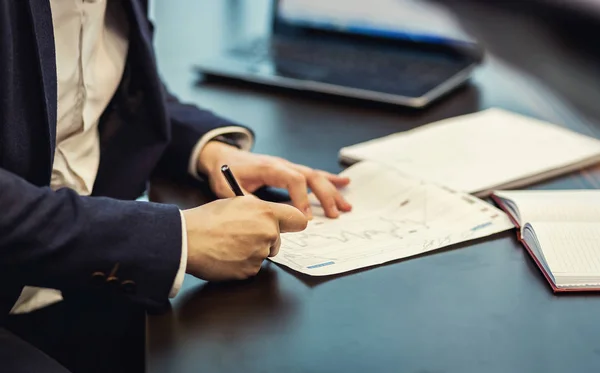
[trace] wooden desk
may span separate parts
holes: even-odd
[[[148,318],[148,344],[147,367],[149,372],[411,372],[597,372],[600,362],[600,297],[593,295],[554,296],[542,276],[516,240],[512,231],[472,244],[339,277],[325,279],[301,277],[267,262],[257,278],[243,283],[213,285],[188,276],[171,312]],[[463,2],[453,5],[469,28],[480,32],[490,49],[506,59],[491,56],[476,74],[472,84],[424,112],[305,96],[242,85],[207,83],[195,88],[191,65],[238,35],[258,35],[267,30],[267,1],[181,0],[155,3],[157,53],[162,72],[171,89],[183,99],[209,108],[253,127],[259,135],[255,150],[331,171],[340,171],[336,154],[341,147],[410,128],[439,119],[497,106],[558,123],[600,138],[599,113],[587,103],[591,98],[568,94],[580,87],[588,93],[600,86],[600,79],[587,69],[590,62],[557,38],[546,21],[538,21],[529,15],[482,6],[470,7]],[[600,167],[534,186],[538,188],[599,188]],[[201,202],[199,192],[158,184],[152,193],[158,198],[188,207]],[[568,75],[549,80],[544,74],[561,72]],[[520,63],[529,53],[539,64]]]

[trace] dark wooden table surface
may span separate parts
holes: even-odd
[[[188,276],[169,313],[148,318],[147,371],[152,372],[412,372],[598,372],[600,368],[600,295],[554,296],[542,276],[516,240],[512,231],[483,240],[429,255],[329,279],[300,277],[268,262],[254,280],[231,284],[209,284]],[[156,41],[159,64],[167,84],[181,99],[201,105],[254,128],[258,135],[255,150],[334,172],[341,170],[336,158],[339,148],[434,121],[495,106],[554,122],[600,138],[600,57],[579,38],[567,31],[569,22],[557,21],[555,13],[458,1],[449,3],[467,29],[481,39],[490,52],[485,64],[476,73],[470,85],[423,112],[399,108],[302,95],[239,84],[211,82],[196,85],[192,65],[242,36],[261,35],[268,31],[268,0],[178,0],[155,2]],[[158,183],[153,190],[154,198],[189,208],[204,200],[199,191]],[[599,188],[600,166],[531,187],[535,188]]]

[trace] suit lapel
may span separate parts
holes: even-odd
[[[123,3],[128,14],[130,23],[130,61],[138,61],[133,65],[137,66],[136,76],[143,81],[143,86],[146,104],[151,103],[151,107],[145,109],[153,112],[156,126],[149,126],[162,138],[168,138],[170,131],[166,124],[169,120],[164,106],[165,98],[164,86],[157,72],[157,63],[153,48],[153,26],[149,21],[147,17],[148,4],[146,0],[125,0]]]
[[[153,53],[151,53],[152,49],[152,39],[151,41],[152,32],[151,27],[147,19],[146,11],[147,11],[145,3],[141,2],[138,0],[127,0],[125,3],[130,16],[129,18],[132,23],[131,25],[131,29],[143,44],[145,54],[150,58],[152,63],[156,64]]]
[[[48,0],[25,0],[28,1],[30,12],[32,18],[33,30],[40,70],[42,84],[44,92],[44,107],[47,120],[46,126],[49,139],[49,155],[52,165],[56,140],[57,92],[56,60],[55,51],[54,36],[50,4]]]

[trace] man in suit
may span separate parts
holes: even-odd
[[[167,93],[158,76],[151,41],[152,27],[147,18],[147,0],[0,0],[0,197],[0,352],[4,372],[65,372],[62,367],[31,346],[1,328],[5,314],[29,312],[80,294],[119,294],[147,306],[160,305],[178,292],[186,272],[207,280],[244,279],[257,273],[265,257],[277,254],[280,232],[302,230],[311,214],[306,187],[312,188],[330,218],[351,208],[337,190],[350,180],[280,159],[248,153],[254,137],[251,130],[193,106],[183,104]],[[220,171],[221,164],[230,164],[243,188],[250,193],[265,185],[287,188],[294,206],[275,205],[250,197],[223,199],[195,209],[181,211],[173,206],[131,201],[143,193],[150,175],[159,174],[181,179],[189,176],[208,181],[218,197],[233,197]]]

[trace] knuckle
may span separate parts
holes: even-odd
[[[313,169],[309,169],[311,170],[306,171],[306,176],[307,180],[311,181],[315,181],[321,177],[323,176],[318,172]]]
[[[262,259],[263,261],[269,257],[271,252],[271,248],[269,247],[265,247],[265,248],[264,252],[260,253],[262,254]]]
[[[267,243],[269,246],[273,243],[277,241],[279,238],[279,232],[277,227],[273,225],[270,225],[264,229],[262,236],[263,240],[262,241],[263,243]]]
[[[269,172],[272,167],[272,162],[267,158],[263,158],[259,160],[257,166],[260,171],[265,172]]]
[[[290,181],[296,184],[305,184],[307,180],[305,176],[302,174],[298,172],[294,172],[296,173],[291,173],[289,177]]]
[[[269,242],[274,242],[278,240],[279,238],[279,232],[277,232],[274,228],[267,236]]]
[[[276,243],[269,248],[269,253],[268,251],[267,256],[276,256],[278,253],[281,247],[281,242],[279,239]]]
[[[248,195],[247,195],[237,198],[241,201],[242,201],[247,204],[256,205],[260,204],[260,202],[258,199]]]
[[[273,210],[263,203],[260,207],[257,206],[261,215],[265,218],[271,221],[276,219],[276,216]]]
[[[319,170],[313,170],[313,172],[317,175],[321,177],[326,178],[331,174],[325,171]]]
[[[243,207],[249,211],[261,212],[264,209],[263,202],[253,196],[249,195],[245,195],[247,196],[237,197],[238,200],[246,206]]]

